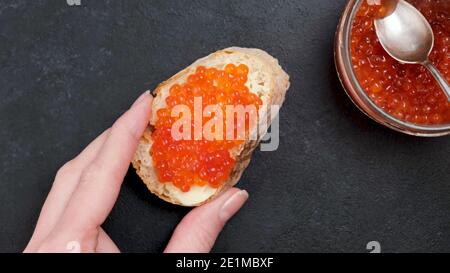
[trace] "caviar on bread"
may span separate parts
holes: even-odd
[[[258,129],[258,123],[272,121],[275,116],[269,111],[262,111],[263,106],[268,107],[272,105],[281,106],[289,86],[289,77],[280,66],[277,60],[264,51],[257,49],[231,47],[214,53],[197,61],[168,80],[159,85],[153,93],[157,95],[153,101],[153,113],[148,128],[141,139],[132,163],[137,172],[150,191],[164,200],[174,204],[186,206],[198,206],[214,198],[237,183],[249,163],[253,150],[258,146],[262,136],[261,132],[254,138],[248,137]],[[223,130],[214,129],[215,135],[213,139],[203,137],[201,130],[200,137],[194,137],[196,128],[206,126],[214,115],[201,117],[195,125],[194,115],[190,116],[185,120],[192,121],[187,127],[191,138],[182,139],[174,138],[173,128],[183,115],[173,116],[174,110],[181,104],[190,112],[195,112],[197,106],[201,105],[202,112],[208,105],[214,105],[225,114],[227,106],[254,106],[258,120],[257,124],[250,122],[248,113],[240,124],[235,120],[233,136],[237,136],[236,128],[245,128],[245,137],[241,139],[226,138],[228,121],[224,116],[220,119],[223,124]]]

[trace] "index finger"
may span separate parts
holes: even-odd
[[[79,229],[96,228],[102,224],[110,212],[116,201],[125,175],[137,147],[139,140],[147,126],[150,118],[151,112],[152,96],[147,91],[124,115],[120,117],[112,127],[109,135],[96,157],[92,162],[90,166],[85,169],[79,183],[70,200],[63,215],[60,223],[62,227]]]

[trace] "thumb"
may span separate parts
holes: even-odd
[[[186,253],[205,253],[211,250],[217,238],[226,222],[242,207],[247,200],[249,195],[245,190],[241,190],[236,188],[232,188],[213,201],[202,206],[195,208],[185,216],[175,230],[165,251],[167,253],[181,252]]]

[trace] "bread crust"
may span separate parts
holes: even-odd
[[[251,91],[258,94],[262,100],[264,105],[277,105],[281,107],[285,99],[285,95],[290,86],[289,77],[279,64],[277,60],[264,51],[259,49],[249,48],[231,47],[216,52],[200,59],[162,83],[152,92],[155,96],[153,103],[153,113],[149,126],[141,139],[132,163],[137,173],[152,193],[164,200],[173,204],[184,206],[198,206],[210,201],[237,183],[250,162],[252,153],[259,144],[263,135],[259,135],[256,141],[247,139],[244,144],[232,151],[232,155],[235,160],[235,165],[228,180],[218,189],[213,189],[208,186],[200,188],[191,189],[190,193],[183,193],[170,183],[160,183],[157,178],[150,153],[152,143],[151,134],[153,126],[156,122],[156,113],[158,109],[166,107],[165,100],[169,92],[169,88],[174,84],[184,83],[189,75],[195,72],[198,66],[216,67],[222,70],[227,63],[244,63],[250,68],[248,84]],[[267,117],[260,117],[260,122],[267,120],[273,121],[274,116],[270,116],[271,111],[267,111]]]

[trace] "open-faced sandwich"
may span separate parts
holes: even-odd
[[[264,51],[257,49],[231,47],[214,53],[195,62],[185,69],[161,84],[154,90],[153,113],[148,128],[141,140],[132,163],[138,174],[151,192],[163,199],[174,204],[186,206],[198,206],[214,198],[237,183],[250,161],[252,152],[259,144],[265,132],[260,132],[258,128],[266,128],[275,117],[275,112],[266,109],[271,105],[281,106],[290,84],[289,77],[280,66],[277,60]],[[256,110],[257,122],[250,122],[251,111],[246,113],[243,121],[234,116],[230,119],[225,118],[229,106],[238,106],[239,104]],[[211,128],[213,137],[205,137],[205,127]],[[245,127],[245,136],[240,138],[236,130]],[[231,119],[234,129],[230,137],[229,124]],[[199,116],[197,109],[200,104],[202,111]],[[214,106],[207,109],[210,104]],[[223,116],[219,110],[223,110]]]

